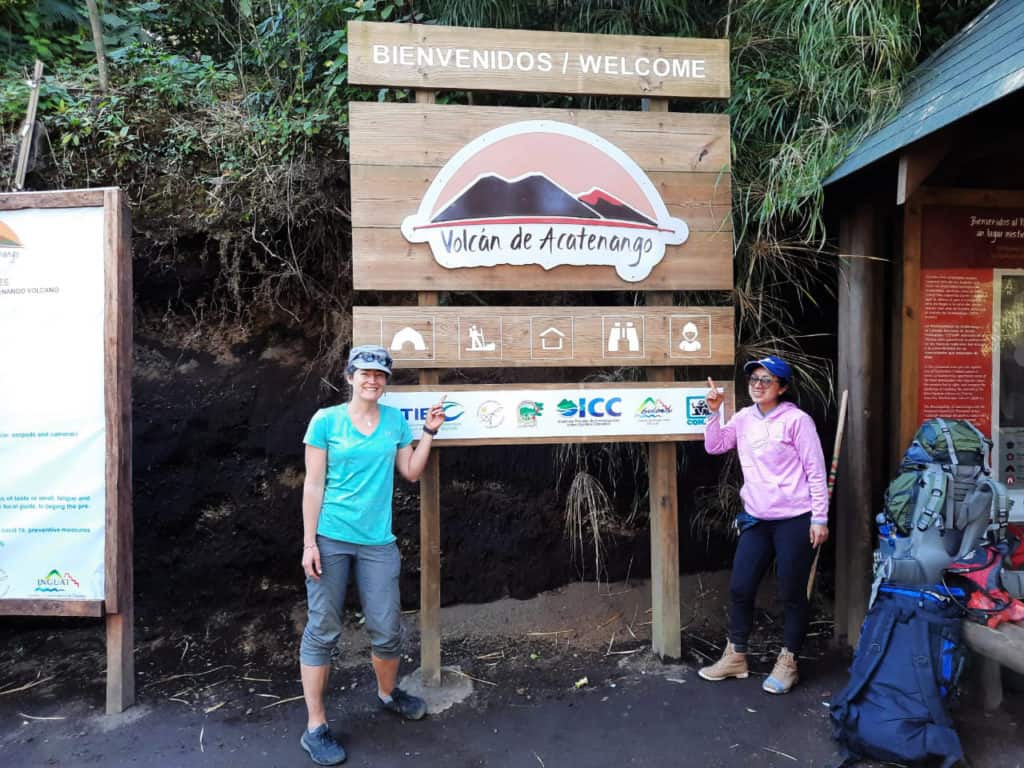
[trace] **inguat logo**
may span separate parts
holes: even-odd
[[[52,569],[45,577],[37,579],[37,584],[34,591],[46,593],[57,593],[69,591],[70,589],[79,590],[81,587],[80,583],[70,573],[66,571],[62,574],[58,569]]]
[[[670,216],[660,194],[640,167],[624,151],[592,132],[564,123],[540,120],[511,123],[483,134],[456,153],[441,170],[422,199],[419,211],[403,220],[402,233],[412,243],[428,243],[437,262],[447,268],[537,264],[548,270],[561,265],[612,266],[625,282],[643,281],[664,256],[666,246],[684,243],[690,233],[685,221]]]

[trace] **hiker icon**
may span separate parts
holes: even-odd
[[[487,342],[483,331],[480,327],[474,324],[469,326],[468,333],[470,341],[470,346],[464,349],[468,352],[493,352],[496,348],[496,342]]]

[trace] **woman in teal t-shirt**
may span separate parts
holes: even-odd
[[[304,537],[302,566],[306,575],[308,619],[300,647],[300,671],[308,714],[307,728],[300,740],[301,746],[318,765],[334,765],[346,759],[345,751],[329,732],[324,705],[324,694],[330,670],[330,657],[340,635],[345,594],[350,570],[355,568],[362,607],[372,644],[371,660],[377,680],[379,705],[407,719],[421,719],[427,710],[423,701],[396,687],[403,635],[399,593],[400,557],[392,530],[392,504],[394,469],[410,482],[417,482],[426,465],[433,437],[444,422],[443,399],[429,410],[418,445],[413,450],[411,430],[400,410],[378,404],[391,374],[392,359],[383,347],[368,345],[352,348],[345,374],[353,393],[349,402],[316,412],[304,437],[306,473],[302,506]]]

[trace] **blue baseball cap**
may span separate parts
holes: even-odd
[[[792,368],[786,361],[775,355],[770,355],[760,359],[747,362],[744,366],[744,373],[748,374],[754,369],[758,367],[763,367],[777,378],[784,383],[792,379]]]
[[[380,370],[390,376],[393,362],[391,356],[381,345],[361,345],[352,348],[349,354],[347,368],[350,372],[355,369],[367,369]]]

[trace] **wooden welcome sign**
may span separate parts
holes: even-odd
[[[351,104],[353,287],[368,290],[727,290],[732,288],[732,242],[729,122],[727,115],[662,114],[399,104]]]
[[[729,118],[725,115],[669,112],[668,98],[723,98],[729,95],[728,41],[453,28],[422,25],[350,23],[349,77],[354,84],[415,88],[415,103],[350,104],[350,137],[354,289],[417,292],[419,307],[355,307],[353,341],[388,346],[399,367],[420,367],[420,386],[388,393],[414,429],[420,427],[426,399],[448,393],[444,405],[448,427],[435,445],[625,440],[649,442],[652,567],[652,645],[658,654],[677,658],[680,654],[676,466],[675,440],[700,439],[708,413],[702,383],[676,383],[674,367],[733,363],[733,306],[674,306],[674,291],[733,289]],[[434,450],[421,482],[421,647],[423,680],[440,683],[440,517],[438,460]],[[438,386],[440,368],[651,366],[646,383],[599,385]],[[436,89],[646,96],[643,112],[437,105]],[[627,291],[644,295],[643,306],[575,307],[553,298],[536,306],[439,306],[439,291]]]

